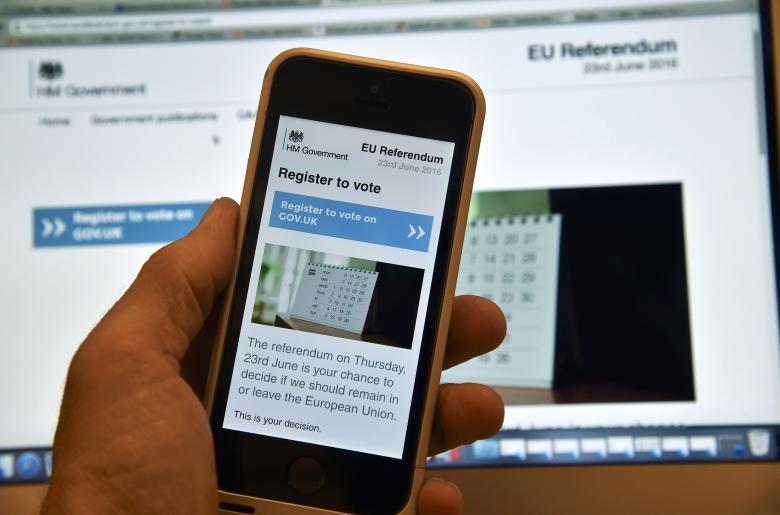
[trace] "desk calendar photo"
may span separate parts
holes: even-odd
[[[499,351],[485,355],[472,361],[468,367],[457,368],[447,376],[449,380],[470,380],[498,386],[510,386],[548,388],[552,387],[553,377],[559,245],[562,219],[560,214],[473,218],[467,228],[462,254],[456,293],[479,295],[494,301],[501,307],[507,322],[507,335]]]
[[[455,293],[481,295],[494,301],[502,310],[507,321],[507,337],[495,351],[442,373],[443,381],[459,382],[472,381],[492,385],[508,404],[539,404],[682,401],[695,400],[687,284],[683,190],[682,183],[669,183],[527,190],[479,191],[472,198]]]
[[[363,335],[369,305],[373,295],[378,273],[374,270],[370,270],[318,263],[307,263],[303,269],[301,278],[295,293],[292,307],[289,314],[294,317]]]
[[[411,348],[424,271],[420,269],[381,262],[270,244],[265,244],[260,275],[258,279],[252,322],[297,330],[403,348]]]

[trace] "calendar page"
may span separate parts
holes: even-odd
[[[378,276],[378,272],[317,263],[308,263],[305,269],[296,293],[290,315],[305,320],[360,334],[363,332],[368,310]]]
[[[507,337],[496,350],[445,372],[442,379],[449,381],[476,381],[497,386],[532,387],[547,388],[552,386],[554,357],[559,252],[562,217],[558,214],[551,215],[484,218],[471,221],[466,232],[456,292],[460,294],[472,294],[484,296],[496,302],[504,313],[507,321]]]

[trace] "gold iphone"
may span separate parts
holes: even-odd
[[[238,258],[222,317],[206,398],[214,440],[222,511],[226,513],[413,513],[421,484],[485,109],[483,93],[472,79],[455,72],[307,49],[293,49],[278,56],[267,70],[258,110],[241,203]]]

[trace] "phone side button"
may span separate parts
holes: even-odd
[[[303,494],[312,494],[318,491],[324,484],[326,475],[325,471],[319,462],[313,458],[309,457],[301,457],[293,461],[290,466],[288,476],[288,484],[297,491]]]

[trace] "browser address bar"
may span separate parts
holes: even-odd
[[[421,3],[354,7],[332,7],[295,10],[293,15],[289,9],[250,10],[219,12],[200,12],[160,14],[122,14],[77,16],[20,17],[9,19],[9,33],[14,36],[75,35],[82,34],[146,32],[264,27],[294,23],[299,24],[358,21],[362,22],[436,17],[500,15],[500,14],[564,10],[577,10],[583,6],[580,0],[481,0],[477,1]],[[639,6],[645,4],[647,0],[603,0],[599,3],[605,8],[623,6]],[[701,0],[701,3],[712,2],[712,0]],[[726,2],[735,0],[721,0]]]
[[[207,14],[193,14],[189,15],[178,14],[174,15],[143,15],[131,16],[119,15],[67,17],[19,18],[12,19],[9,24],[9,31],[11,35],[18,36],[46,35],[66,35],[129,32],[149,32],[185,30],[211,28],[215,27],[213,15]]]

